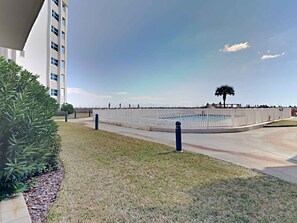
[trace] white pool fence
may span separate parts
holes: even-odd
[[[100,122],[102,122],[120,125],[131,125],[140,127],[147,127],[149,126],[163,128],[174,128],[176,120],[182,123],[183,128],[231,128],[251,125],[270,122],[283,119],[287,119],[291,117],[291,108],[238,108],[236,109],[97,109],[93,110],[93,117],[98,113]]]

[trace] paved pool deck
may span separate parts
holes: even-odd
[[[200,153],[205,155],[240,165],[248,168],[257,170],[262,172],[279,178],[297,184],[297,127],[284,127],[280,128],[263,128],[244,132],[232,133],[205,134],[189,133],[182,134],[183,150],[190,151],[196,153]],[[175,134],[166,132],[158,132],[134,129],[109,124],[99,123],[99,129],[123,135],[155,142],[168,145],[175,147]],[[74,119],[68,121],[85,125],[94,129],[94,121],[90,118]]]

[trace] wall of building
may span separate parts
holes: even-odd
[[[52,0],[45,0],[40,12],[33,26],[26,43],[23,51],[18,51],[5,48],[0,48],[0,55],[4,56],[8,60],[12,60],[34,74],[38,75],[40,83],[49,88],[49,93],[61,104],[67,102],[67,37],[68,9],[68,0],[59,0],[58,5]],[[55,58],[59,61],[57,66],[51,64],[51,58]],[[59,15],[59,21],[52,16],[52,9]],[[58,51],[51,48],[51,43],[53,42],[58,45]],[[53,25],[58,31],[58,36],[50,30]],[[57,75],[56,81],[51,79],[51,73]],[[58,95],[56,96],[51,94],[53,90],[58,90]],[[64,33],[65,38],[62,38],[62,33]],[[61,50],[63,46],[64,52]],[[64,62],[64,66],[62,66],[62,62]]]
[[[68,29],[67,31],[68,25],[68,1],[62,0],[62,2],[59,7],[60,22],[59,27],[60,32],[64,32],[65,33],[65,37],[64,39],[60,37],[59,40],[60,51],[59,55],[59,59],[60,61],[64,61],[65,63],[64,67],[60,66],[59,67],[59,78],[58,82],[59,94],[59,99],[62,103],[67,101],[67,65],[68,67],[67,58],[67,52],[68,48],[67,43]],[[63,54],[61,51],[62,45],[64,47],[65,51]],[[61,22],[64,18],[65,20],[65,25]],[[63,6],[64,4],[65,8],[63,10]]]
[[[39,75],[39,80],[43,85],[48,86],[48,68],[50,59],[48,53],[49,48],[48,37],[50,30],[48,25],[49,15],[49,5],[46,0],[36,21],[33,26],[26,43],[23,51],[16,51],[16,62],[23,67],[34,74]]]

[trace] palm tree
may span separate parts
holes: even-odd
[[[225,109],[225,103],[227,94],[228,95],[235,95],[235,92],[233,87],[226,85],[222,85],[222,86],[217,88],[215,94],[215,96],[223,96],[224,107]]]

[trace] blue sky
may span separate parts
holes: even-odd
[[[116,106],[120,103],[124,106],[141,104],[143,106],[200,106],[209,103],[219,103],[222,99],[213,95],[217,87],[226,84],[233,86],[235,90],[235,96],[227,97],[227,103],[282,105],[297,105],[297,45],[297,1],[293,0],[251,0],[247,1],[241,0],[138,0],[90,0],[86,1],[72,0],[69,3],[68,35],[68,101],[76,106],[106,106],[110,102],[112,106]]]

